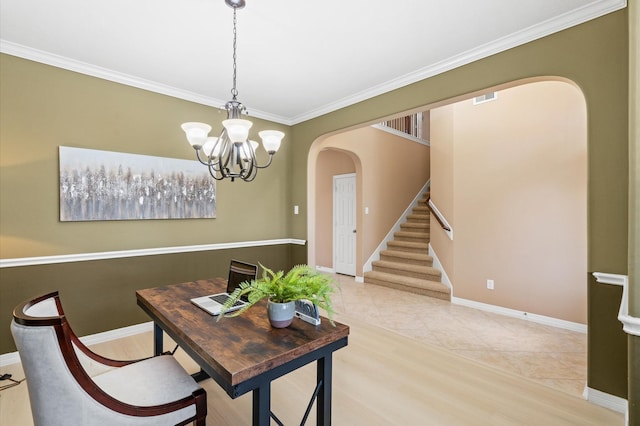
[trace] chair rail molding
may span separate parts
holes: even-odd
[[[618,315],[618,319],[623,325],[623,330],[627,333],[636,336],[640,336],[640,319],[629,315],[628,298],[628,275],[622,275],[598,272],[593,272],[592,274],[598,283],[614,285],[618,285],[623,287],[623,293],[620,307]]]
[[[306,245],[306,240],[294,239],[288,238],[286,239],[263,240],[257,241],[245,241],[199,245],[168,247],[102,252],[61,255],[35,257],[4,259],[0,259],[0,268],[62,263],[135,257],[155,255],[217,250],[287,244],[302,245]]]

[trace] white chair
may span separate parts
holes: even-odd
[[[192,422],[198,426],[204,426],[207,412],[206,393],[172,356],[165,355],[134,361],[117,361],[100,356],[86,347],[73,332],[67,321],[57,291],[22,303],[14,309],[11,330],[20,356],[26,379],[34,422],[36,426],[75,425],[184,425]]]

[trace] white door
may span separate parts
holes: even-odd
[[[334,264],[334,269],[336,273],[354,276],[356,275],[356,174],[347,174],[334,176],[334,236],[333,240]]]

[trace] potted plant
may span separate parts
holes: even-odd
[[[268,298],[267,310],[271,325],[276,328],[287,327],[291,323],[295,313],[295,302],[299,300],[307,300],[326,311],[330,322],[333,324],[333,309],[330,295],[334,290],[333,279],[328,275],[319,272],[305,264],[297,265],[290,269],[286,274],[282,271],[275,272],[259,264],[263,269],[262,277],[256,280],[241,283],[224,305],[218,320],[224,316],[238,316],[262,299]],[[239,310],[225,315],[226,310],[242,298],[248,303]]]

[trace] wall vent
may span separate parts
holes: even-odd
[[[476,105],[496,100],[497,98],[497,92],[492,92],[479,96],[475,97],[472,104]]]

